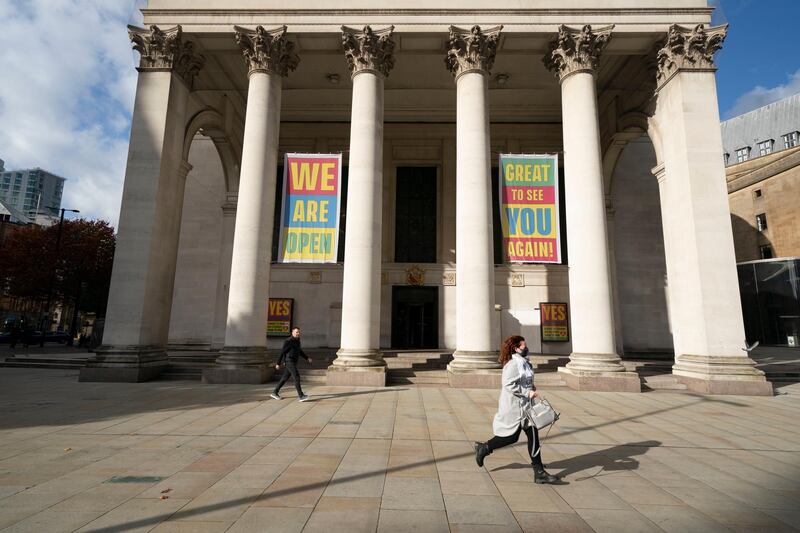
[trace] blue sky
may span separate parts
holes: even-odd
[[[117,224],[126,162],[131,113],[135,94],[137,54],[132,51],[126,28],[126,24],[142,24],[138,8],[144,6],[144,0],[0,0],[0,19],[3,25],[0,41],[0,159],[5,160],[7,169],[41,167],[68,178],[64,191],[63,207],[81,210],[81,216],[104,219]],[[718,6],[714,22],[732,24],[725,44],[718,56],[718,89],[720,110],[723,120],[800,91],[800,57],[795,26],[800,19],[800,0],[710,0]]]
[[[713,23],[730,23],[729,31],[722,50],[718,54],[716,59],[719,70],[717,74],[719,107],[724,120],[800,91],[800,47],[798,43],[798,24],[800,20],[800,0],[718,0],[709,2],[717,7]]]

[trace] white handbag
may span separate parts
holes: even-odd
[[[531,425],[539,430],[547,427],[555,423],[559,419],[560,414],[556,412],[547,400],[543,399],[535,399],[525,411],[525,415]]]

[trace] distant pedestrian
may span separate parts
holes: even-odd
[[[20,337],[20,327],[15,323],[12,327],[10,333],[10,342],[9,349],[15,349]]]
[[[300,401],[303,402],[309,399],[309,396],[303,393],[300,379],[300,375],[296,365],[299,357],[303,358],[310,364],[312,361],[301,348],[300,335],[300,327],[294,327],[291,332],[291,336],[285,341],[275,368],[279,371],[282,364],[284,367],[284,372],[274,391],[270,396],[274,399],[278,400],[282,399],[279,393],[282,386],[287,382],[290,377],[292,378]]]
[[[493,438],[484,443],[475,442],[476,460],[478,466],[483,467],[484,459],[495,450],[517,442],[521,432],[525,432],[528,442],[528,454],[531,458],[535,484],[557,483],[558,478],[546,472],[543,465],[537,428],[530,425],[524,411],[530,407],[531,400],[539,396],[533,382],[533,368],[527,359],[528,351],[524,338],[520,336],[511,336],[502,343],[499,361],[503,366],[502,375],[502,386],[499,399],[498,409],[493,422]]]

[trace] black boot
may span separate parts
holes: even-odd
[[[487,444],[479,442],[475,442],[475,447],[476,457],[475,455],[476,462],[479,467],[483,467],[485,457],[489,455],[491,452]]]
[[[555,483],[559,481],[558,477],[550,474],[544,469],[543,465],[539,464],[533,464],[534,478],[536,484],[551,484]]]

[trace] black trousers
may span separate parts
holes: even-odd
[[[521,431],[524,431],[527,438],[527,447],[529,456],[531,456],[533,465],[538,466],[542,466],[542,461],[538,433],[538,429],[534,427],[528,427],[523,429],[521,424],[512,435],[506,436],[495,436],[487,442],[490,453],[497,449],[516,443],[519,439]],[[533,455],[536,451],[540,452],[534,457]]]
[[[281,388],[288,380],[291,376],[293,380],[298,396],[304,396],[301,385],[300,375],[296,365],[296,361],[287,358],[285,361],[285,367],[284,372],[276,387],[275,392],[277,395]]]

